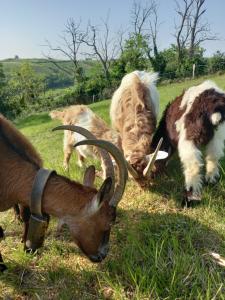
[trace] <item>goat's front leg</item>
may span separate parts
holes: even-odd
[[[68,170],[69,168],[69,163],[73,150],[73,146],[71,145],[64,145],[64,157],[63,166],[65,170]]]
[[[22,239],[22,242],[25,244],[27,237],[29,226],[30,215],[31,215],[30,209],[31,208],[27,207],[21,205],[19,206],[20,208],[20,216],[24,224]]]
[[[207,183],[213,184],[217,182],[219,178],[219,173],[218,162],[221,157],[223,157],[224,153],[224,142],[225,124],[223,123],[219,125],[217,130],[215,131],[213,139],[210,141],[206,148],[206,172],[205,179]]]
[[[85,162],[85,158],[86,157],[82,156],[82,153],[81,155],[79,151],[77,151],[77,164],[79,167],[83,167],[83,166]]]
[[[179,155],[183,166],[185,179],[185,191],[184,196],[183,205],[189,207],[197,203],[201,200],[202,178],[200,171],[203,164],[200,150],[195,146],[193,141],[184,139],[179,140],[178,147]]]
[[[0,251],[0,272],[2,272],[6,270],[7,268],[4,263],[3,260],[1,253]],[[4,232],[1,226],[0,227],[0,242],[4,237]]]
[[[14,212],[15,216],[14,221],[13,219],[13,223],[15,220],[19,220],[17,221],[22,222],[22,221],[20,213],[20,209],[19,204],[15,204],[13,207]]]

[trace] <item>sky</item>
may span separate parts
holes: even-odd
[[[66,21],[70,18],[77,20],[81,19],[84,26],[89,20],[94,24],[100,24],[101,20],[106,18],[109,13],[109,20],[110,28],[113,32],[117,32],[121,28],[125,29],[129,27],[130,21],[130,11],[134,0],[0,0],[0,60],[8,58],[13,58],[16,54],[21,58],[41,58],[47,49],[43,46],[48,39],[54,46],[59,40],[59,35],[63,32]],[[202,45],[206,50],[205,54],[208,56],[212,55],[216,50],[225,51],[225,20],[224,16],[225,6],[225,0],[206,0],[206,6],[207,10],[205,15],[211,27],[212,32],[218,34],[221,40],[215,41],[207,41]],[[159,48],[162,50],[166,48],[175,41],[173,34],[174,30],[174,25],[176,21],[175,4],[174,0],[156,0],[158,7],[158,14],[160,23],[158,41]],[[147,0],[138,0],[144,4]],[[177,0],[179,3],[183,0]]]

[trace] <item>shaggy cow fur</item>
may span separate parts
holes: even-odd
[[[167,107],[160,122],[152,142],[152,148],[156,147],[158,140],[162,137],[164,138],[161,150],[167,151],[171,156],[176,149],[178,149],[179,156],[183,166],[185,179],[185,202],[188,206],[195,201],[200,200],[201,196],[202,182],[201,168],[203,164],[202,154],[200,150],[200,146],[206,146],[206,173],[205,178],[206,182],[214,184],[217,180],[219,176],[218,160],[224,155],[225,123],[225,94],[212,81],[206,81],[201,84],[190,88],[170,104]],[[167,162],[166,161],[158,163],[158,169]]]
[[[157,73],[151,73],[135,71],[123,77],[120,87],[115,92],[112,99],[110,111],[110,115],[113,128],[118,131],[121,136],[123,153],[127,161],[137,172],[140,180],[144,179],[143,172],[147,165],[149,159],[147,154],[150,154],[150,146],[154,131],[156,127],[158,111],[159,109],[159,99],[157,90],[155,84],[158,77]]]

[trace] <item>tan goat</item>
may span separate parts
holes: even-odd
[[[98,139],[100,139],[112,142],[115,145],[121,150],[121,142],[119,134],[111,129],[109,127],[103,120],[94,113],[91,109],[84,105],[75,105],[67,108],[62,111],[53,111],[49,114],[52,119],[59,119],[63,125],[74,125],[79,126],[88,130]],[[74,149],[74,144],[85,139],[86,138],[78,133],[76,133],[66,130],[64,132],[64,160],[63,165],[65,169],[68,169],[71,156]],[[81,167],[83,164],[85,158],[90,157],[96,157],[97,152],[95,147],[85,145],[77,147],[78,165]],[[102,160],[103,175],[105,178],[105,165]]]
[[[115,146],[108,142],[97,140],[84,140],[81,144],[87,143],[93,145],[106,149],[107,152],[101,152],[105,156],[105,160],[111,160],[108,152],[112,155],[118,164],[119,172],[118,182],[115,186],[113,168],[106,170],[108,178],[104,181],[100,189],[96,190],[93,186],[94,176],[93,168],[91,172],[87,171],[85,177],[83,185],[55,173],[52,173],[46,184],[42,200],[42,212],[46,214],[51,215],[63,220],[69,227],[72,237],[79,247],[89,259],[95,262],[99,262],[106,257],[109,247],[109,236],[112,222],[115,218],[116,210],[116,206],[121,198],[124,190],[127,176],[126,166],[121,153]],[[27,139],[8,121],[0,114],[0,163],[1,167],[0,174],[0,211],[5,211],[17,204],[29,208],[33,183],[36,176],[42,167],[42,161],[39,155]],[[71,129],[77,131],[82,134],[86,134],[81,127]],[[0,254],[0,265],[2,260]],[[3,264],[0,270],[4,269]]]
[[[153,166],[152,156],[150,155],[150,147],[154,131],[156,130],[157,119],[159,108],[159,96],[155,85],[158,78],[158,73],[149,73],[142,71],[134,71],[134,72],[127,74],[122,80],[120,87],[115,92],[112,99],[110,111],[110,115],[113,128],[121,135],[122,147],[126,161],[127,160],[130,172],[139,183],[141,186],[145,186],[149,180],[150,171],[149,168]]]

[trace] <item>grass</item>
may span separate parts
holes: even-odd
[[[217,185],[209,187],[204,187],[202,203],[198,207],[191,209],[182,209],[180,205],[183,187],[183,177],[178,158],[174,157],[167,168],[171,176],[158,179],[150,191],[142,191],[134,182],[129,181],[123,198],[119,205],[117,222],[112,231],[110,253],[104,262],[100,264],[94,264],[88,261],[73,244],[66,229],[58,239],[55,234],[56,226],[56,220],[52,218],[43,249],[38,254],[28,255],[24,253],[20,241],[23,226],[14,221],[12,211],[1,213],[1,225],[6,229],[7,237],[1,244],[1,250],[9,269],[0,278],[0,299],[119,299],[199,299],[203,300],[216,299],[225,299],[225,268],[215,262],[210,253],[215,252],[225,257],[225,159],[221,163],[221,179]],[[16,125],[32,142],[42,155],[46,167],[56,169],[58,173],[80,180],[84,170],[78,169],[75,164],[75,155],[72,159],[70,172],[66,173],[62,167],[62,132],[50,132],[58,122],[50,120],[46,112],[20,120]],[[161,109],[185,88],[201,81],[199,79],[160,87],[161,103]],[[92,104],[91,108],[108,122],[110,117],[108,111],[109,100]],[[225,76],[218,76],[213,79],[225,90]]]

